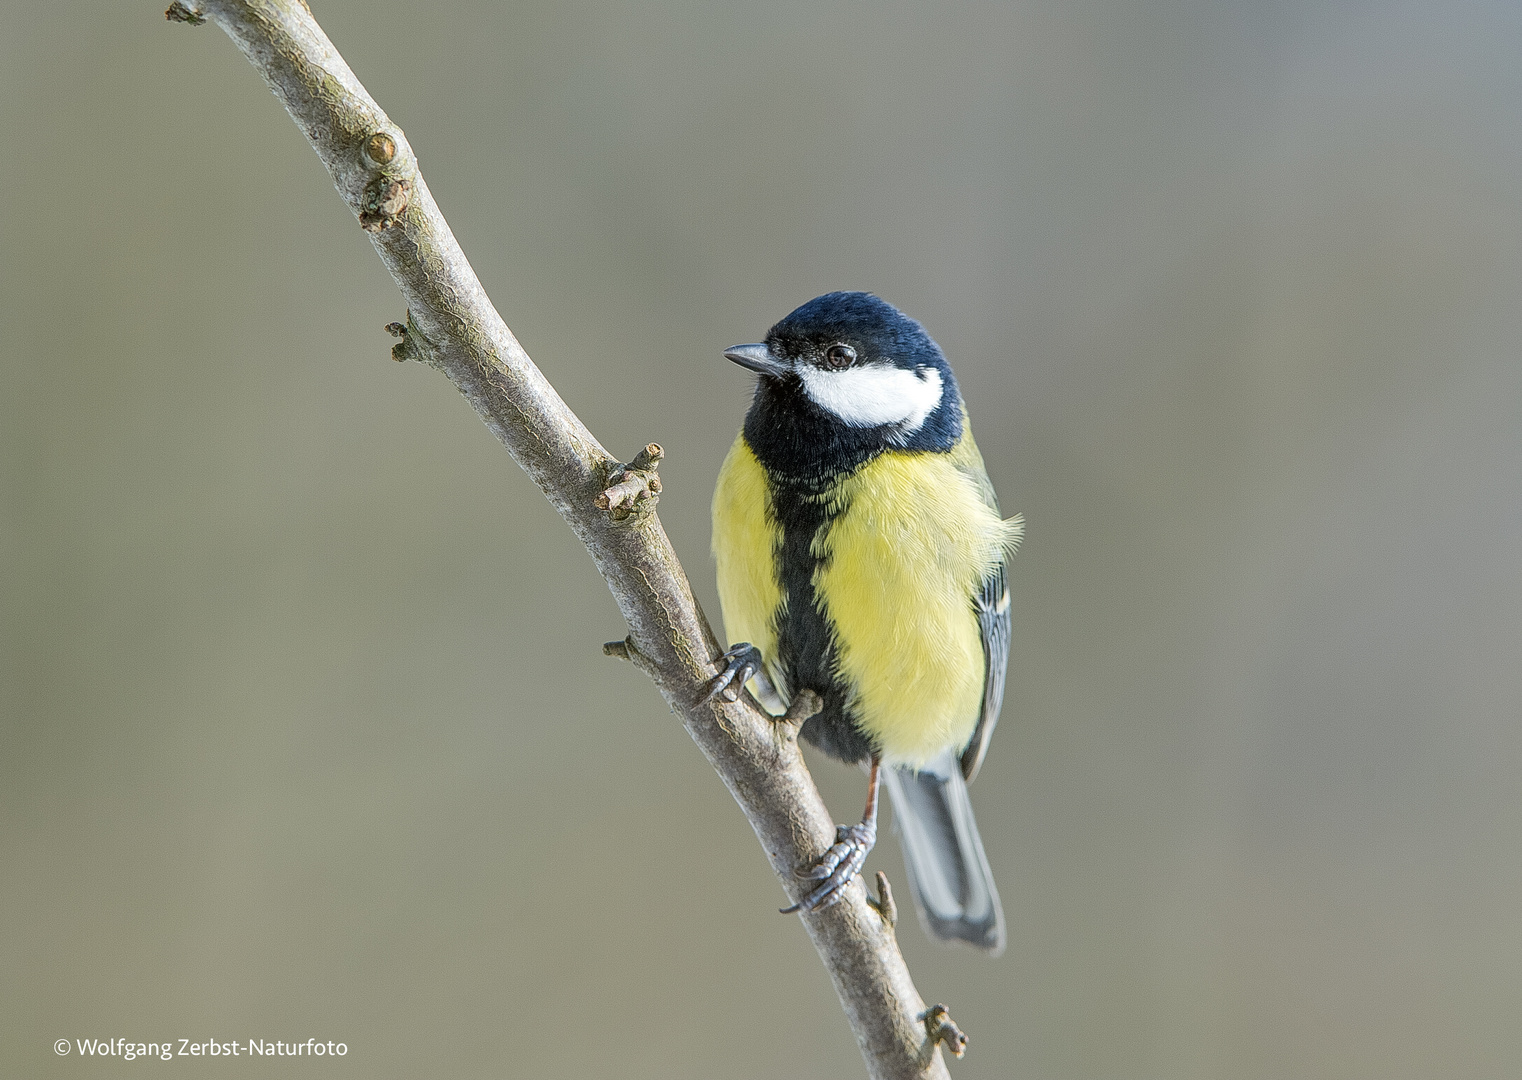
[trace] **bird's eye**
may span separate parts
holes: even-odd
[[[832,370],[840,370],[847,367],[856,360],[856,352],[852,347],[842,344],[837,344],[829,347],[825,354],[825,365]]]

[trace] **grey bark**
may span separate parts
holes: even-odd
[[[741,807],[784,888],[794,898],[806,891],[796,872],[813,864],[834,840],[834,826],[796,745],[797,723],[775,721],[743,692],[736,701],[703,702],[720,651],[646,493],[660,490],[653,476],[658,446],[624,467],[602,448],[527,356],[486,295],[427,188],[407,140],[366,92],[301,0],[175,2],[166,14],[173,22],[214,22],[226,32],[266,81],[309,141],[398,285],[408,305],[408,323],[390,328],[403,339],[394,352],[429,363],[448,377],[586,545],[632,632],[607,651],[633,660],[648,673]],[[831,977],[872,1078],[947,1077],[939,1045],[960,1050],[960,1036],[941,1008],[926,1010],[896,944],[892,925],[857,880],[835,907],[800,916]]]

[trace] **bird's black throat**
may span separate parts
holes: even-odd
[[[743,428],[746,441],[772,481],[818,491],[828,487],[834,478],[850,473],[888,448],[883,428],[851,428],[819,407],[803,392],[801,381],[793,374],[781,379],[765,377],[759,380],[754,399]]]
[[[888,450],[948,452],[958,443],[963,433],[964,413],[956,382],[947,368],[943,374],[944,389],[941,401],[918,428],[908,432],[895,425],[855,428],[820,407],[805,393],[800,378],[791,374],[781,377],[763,376],[759,382],[743,427],[744,437],[771,480],[818,491]]]

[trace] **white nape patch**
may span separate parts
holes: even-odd
[[[862,427],[897,425],[905,432],[916,432],[938,405],[942,397],[943,379],[935,367],[927,367],[914,372],[887,364],[874,363],[835,371],[826,371],[808,364],[800,364],[795,368],[809,397],[818,405],[851,426]]]

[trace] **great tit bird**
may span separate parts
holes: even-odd
[[[802,737],[835,759],[869,765],[867,808],[860,824],[838,828],[836,843],[809,874],[818,884],[790,911],[834,904],[875,843],[879,776],[890,792],[920,921],[933,936],[1000,953],[1005,939],[1002,909],[965,788],[982,762],[1001,707],[1011,633],[1005,566],[1022,534],[1021,518],[1002,519],[949,362],[920,324],[868,292],[832,292],[802,305],[771,328],[763,342],[728,348],[724,356],[759,375],[751,408],[722,467],[713,503],[713,543],[724,622],[732,648],[722,656],[712,693],[734,694],[747,683],[766,706],[778,711],[804,687],[819,693],[824,708],[801,726]]]

